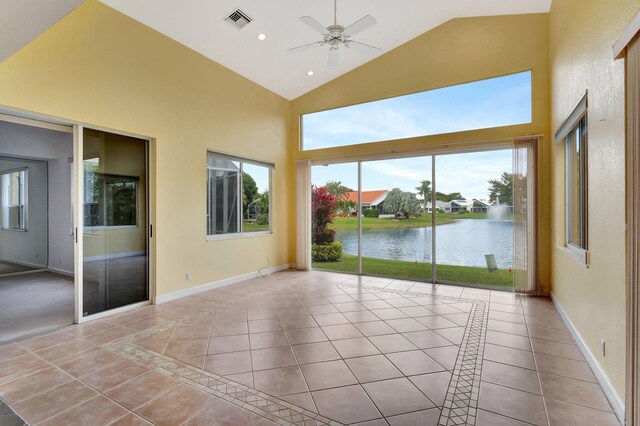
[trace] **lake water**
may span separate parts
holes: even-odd
[[[498,268],[503,269],[513,267],[513,222],[501,220],[463,219],[451,224],[437,225],[436,236],[437,263],[450,265],[486,267],[485,254],[495,254]],[[409,261],[432,262],[432,227],[408,228],[362,230],[362,255],[368,257]],[[336,232],[336,240],[342,242],[345,254],[357,255],[357,230],[341,230]]]

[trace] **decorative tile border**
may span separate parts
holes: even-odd
[[[437,426],[468,425],[475,425],[478,401],[486,331],[486,326],[488,319],[488,306],[484,303],[475,303],[470,314],[461,346],[459,351],[451,381],[449,386],[439,421]]]
[[[133,342],[138,339],[149,337],[180,325],[184,325],[200,318],[209,317],[218,309],[231,307],[244,301],[245,297],[238,298],[221,304],[216,303],[216,307],[161,324],[108,344],[104,347],[120,355],[245,409],[283,426],[295,425],[339,426],[341,423],[249,387],[142,347]],[[361,288],[373,293],[391,293],[406,297],[430,297],[448,304],[453,303],[467,303],[472,305],[463,339],[438,425],[442,426],[457,425],[474,425],[478,399],[482,361],[488,314],[488,306],[484,301],[433,294],[432,292],[407,291],[347,283],[333,283],[337,288]],[[272,292],[264,290],[264,295]]]

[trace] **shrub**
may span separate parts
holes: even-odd
[[[334,239],[335,231],[329,228],[329,224],[335,219],[338,207],[337,203],[333,195],[328,192],[327,187],[318,187],[312,186],[312,235],[314,244],[332,243]]]
[[[259,225],[268,225],[269,223],[269,217],[268,213],[264,213],[259,215],[258,216],[256,219],[256,224]]]
[[[365,209],[364,212],[364,217],[373,218],[378,218],[380,214],[379,210],[375,209]]]
[[[334,242],[326,244],[312,244],[312,260],[315,262],[337,262],[342,260],[343,250],[342,244],[338,241],[334,241]]]

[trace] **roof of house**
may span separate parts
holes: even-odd
[[[373,191],[362,191],[362,203],[371,203],[389,191],[387,190],[375,190]],[[355,192],[350,192],[346,193],[346,200],[358,203],[358,191],[353,191]]]

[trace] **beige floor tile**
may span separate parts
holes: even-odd
[[[249,335],[245,334],[239,334],[241,335],[236,335],[216,337],[212,337],[209,341],[207,352],[210,354],[220,354],[224,353],[245,351],[250,349]]]
[[[305,391],[304,393],[282,396],[278,397],[281,399],[289,402],[301,408],[317,413],[317,408],[310,393]]]
[[[439,334],[436,331],[428,330],[426,331],[419,331],[415,332],[403,333],[404,337],[405,337],[414,344],[417,348],[424,349],[446,346],[451,346],[453,343],[444,337]]]
[[[544,373],[540,373],[540,379],[544,396],[559,400],[576,404],[603,411],[613,412],[609,403],[599,385],[595,383],[591,383],[559,376]]]
[[[430,400],[433,404],[439,407],[442,407],[444,402],[447,391],[451,380],[452,374],[449,372],[438,372],[434,373],[408,377]]]
[[[403,307],[397,308],[402,312],[410,317],[415,318],[425,326],[429,327],[429,325],[422,322],[421,320],[427,317],[432,316],[438,317],[437,315],[425,308],[421,306],[411,306],[409,307]]]
[[[437,329],[454,327],[458,327],[458,324],[442,316],[438,315],[431,315],[433,316],[428,316],[420,318],[416,318],[416,320],[425,326],[429,329]]]
[[[224,377],[237,383],[242,384],[251,388],[255,388],[253,377],[253,372],[246,372],[244,373],[233,374],[225,375]]]
[[[250,371],[252,370],[251,359],[251,355],[250,351],[243,351],[239,352],[207,355],[203,368],[215,374],[224,375],[241,373]]]
[[[171,340],[176,342],[180,341],[198,339],[208,339],[211,333],[212,327],[212,322],[211,324],[177,327],[174,332]]]
[[[72,381],[74,379],[66,374],[55,368],[48,368],[48,369],[31,374],[16,380],[5,383],[0,385],[0,397],[9,404],[15,404],[21,401],[53,388]]]
[[[214,337],[228,336],[235,335],[248,334],[248,324],[246,321],[220,322],[214,321],[214,323],[211,336]]]
[[[104,392],[115,387],[148,371],[148,368],[134,362],[125,359],[85,375],[79,377],[78,379],[88,385],[102,392]]]
[[[540,354],[535,354],[538,371],[591,382],[596,384],[596,380],[590,368],[586,362]]]
[[[579,426],[591,426],[595,425],[602,426],[620,426],[620,423],[614,414],[609,413],[588,408],[549,398],[545,398],[545,402],[549,417],[550,426],[562,426],[566,425]]]
[[[336,340],[354,338],[364,336],[360,332],[354,325],[350,324],[343,324],[337,325],[325,326],[321,327],[323,331],[330,340]]]
[[[452,371],[455,367],[459,351],[459,346],[446,346],[442,347],[439,347],[422,350],[446,369]]]
[[[465,330],[463,327],[456,327],[454,328],[447,328],[434,330],[437,334],[443,337],[453,344],[457,345],[461,344],[464,336]]]
[[[486,360],[483,363],[481,379],[482,381],[491,383],[536,394],[541,394],[537,371],[498,363]]]
[[[98,345],[103,345],[108,343],[125,337],[135,333],[135,331],[133,330],[120,327],[116,327],[108,330],[97,333],[84,337],[84,338]]]
[[[515,314],[504,312],[497,311],[493,310],[490,310],[489,315],[489,319],[515,323],[520,324],[525,324],[525,319],[524,315],[520,314]]]
[[[484,350],[484,359],[486,360],[498,362],[524,368],[535,370],[535,364],[533,354],[532,352],[495,345],[487,343]]]
[[[396,330],[396,331],[401,333],[428,330],[424,325],[412,318],[402,318],[398,319],[387,320],[386,323]]]
[[[193,357],[206,355],[209,344],[209,338],[175,341],[172,338],[169,342],[163,354],[170,357]]]
[[[278,331],[259,333],[250,334],[249,336],[251,349],[260,349],[276,347],[281,346],[289,346],[289,340],[284,330],[278,330]]]
[[[77,381],[72,381],[34,396],[12,406],[15,411],[31,424],[39,423],[73,406],[81,403],[99,395],[96,391]]]
[[[304,315],[306,316],[291,317],[281,318],[281,322],[285,330],[298,329],[302,329],[312,327],[318,327],[318,325],[311,315]]]
[[[317,327],[308,328],[292,329],[286,330],[286,334],[291,344],[294,345],[319,342],[326,341],[328,340],[321,328]]]
[[[390,320],[397,319],[408,318],[408,315],[396,308],[389,308],[385,309],[374,309],[370,311],[379,318],[383,320]]]
[[[528,325],[529,334],[532,338],[536,338],[555,341],[561,343],[574,344],[575,340],[571,334],[566,328],[562,329],[558,328],[540,327]]]
[[[501,386],[483,382],[480,390],[478,408],[508,417],[534,424],[543,426],[547,424],[543,400],[541,396],[536,395]]]
[[[486,342],[496,345],[514,348],[517,349],[531,351],[531,346],[530,341],[528,337],[488,330],[486,334]]]
[[[538,353],[566,358],[580,361],[584,361],[584,358],[580,350],[576,344],[569,344],[551,341],[551,340],[538,339],[532,338],[531,340],[534,353],[538,354]]]
[[[323,314],[313,315],[314,320],[316,321],[318,325],[322,326],[326,326],[344,324],[350,324],[349,320],[341,313],[332,313],[328,314]]]
[[[489,318],[487,325],[487,329],[490,330],[519,335],[524,336],[528,336],[527,326],[523,324],[519,323],[505,321]]]
[[[404,376],[384,355],[374,355],[363,357],[346,359],[346,362],[348,366],[360,383],[364,383],[381,380],[385,380]]]
[[[360,385],[349,386],[312,392],[313,397],[320,414],[328,417],[342,423],[349,424],[367,421],[383,417]]]
[[[418,350],[413,351],[403,352],[388,354],[387,356],[395,366],[403,372],[406,376],[410,376],[430,373],[445,370],[442,366],[422,351]]]
[[[297,365],[297,361],[292,349],[289,345],[285,347],[280,347],[256,350],[251,351],[251,356],[253,368],[254,371],[284,367]]]
[[[338,360],[318,363],[301,365],[302,371],[310,390],[312,391],[343,386],[357,384],[358,382],[343,360]]]
[[[40,358],[30,353],[10,358],[4,361],[0,362],[0,380],[11,378],[18,374],[24,373],[36,368],[47,366],[45,362]]]
[[[277,318],[271,319],[264,319],[258,320],[248,321],[249,333],[257,333],[266,332],[270,331],[283,330],[282,322]]]
[[[136,412],[158,426],[171,426],[180,424],[195,416],[206,408],[213,402],[214,398],[186,384],[179,384],[178,386],[143,405]]]
[[[146,403],[178,386],[180,382],[162,374],[154,371],[150,371],[128,381],[104,393],[130,410],[135,410]]]
[[[417,349],[417,347],[401,334],[397,333],[393,334],[390,334],[374,336],[369,337],[369,340],[383,353],[390,353]]]
[[[386,418],[390,426],[414,426],[418,425],[423,426],[437,426],[440,414],[440,410],[436,408],[410,413]]]
[[[268,370],[256,371],[253,374],[255,388],[273,396],[278,396],[310,391],[309,390],[299,366],[292,367],[288,367],[272,369]]]
[[[8,344],[0,345],[0,362],[19,356],[27,354],[28,350],[22,347],[15,343],[10,343]]]
[[[152,426],[152,424],[148,422],[141,417],[131,413],[119,419],[115,422],[109,426]]]
[[[531,424],[529,423],[525,423],[515,419],[488,412],[483,410],[478,410],[477,415],[476,422],[475,426],[526,426]]]
[[[36,351],[60,344],[77,338],[75,336],[65,331],[55,331],[57,332],[48,333],[44,335],[37,337],[25,340],[18,342],[19,345],[24,348],[31,351]]]
[[[110,424],[116,420],[123,417],[130,412],[103,396],[98,396],[59,414],[42,423],[43,426],[54,426],[58,425],[73,426],[98,425],[106,425]]]
[[[434,406],[429,399],[424,396],[422,392],[417,389],[413,383],[406,378],[397,378],[388,380],[369,383],[363,385],[364,389],[385,417],[397,415],[425,409],[434,408]]]
[[[343,358],[348,358],[365,356],[379,354],[380,352],[367,338],[361,337],[362,338],[357,338],[334,341],[333,344],[336,349]]]
[[[59,364],[58,367],[74,377],[78,377],[80,376],[120,361],[125,359],[109,351],[102,349],[92,353],[79,356],[69,361]]]
[[[325,304],[323,305],[316,305],[307,307],[307,309],[311,314],[315,316],[315,315],[328,314],[337,313],[340,311],[332,304]]]
[[[374,321],[355,323],[355,327],[365,336],[373,336],[389,334],[397,334],[396,330],[383,321],[379,320],[378,321]]]
[[[299,364],[306,364],[340,359],[340,356],[331,343],[327,341],[328,342],[319,342],[292,346]]]

